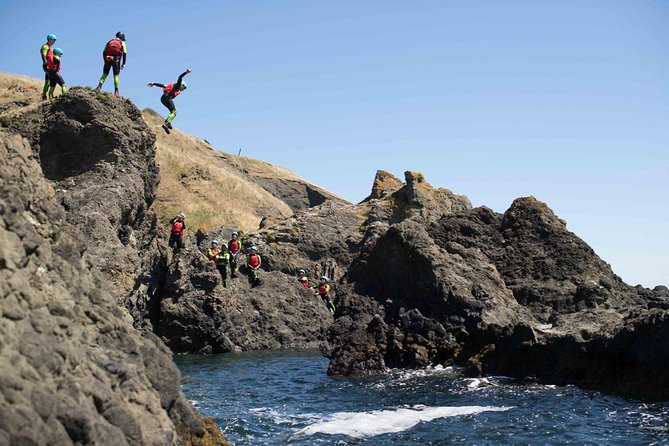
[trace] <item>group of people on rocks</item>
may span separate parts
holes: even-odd
[[[206,253],[207,257],[215,266],[221,275],[223,286],[227,288],[228,270],[231,278],[236,278],[239,269],[238,258],[244,247],[238,232],[232,232],[230,240],[226,243],[213,239]],[[298,269],[298,282],[304,289],[314,289],[316,294],[320,296],[330,312],[335,314],[335,307],[332,299],[331,290],[328,277],[324,275],[320,277],[320,284],[311,285],[305,269]],[[181,212],[170,221],[171,231],[168,246],[173,249],[175,256],[184,246],[183,235],[186,228],[185,213]],[[256,245],[252,245],[246,249],[246,269],[252,288],[260,285],[260,268],[262,264],[262,257],[258,254]]]
[[[237,277],[238,267],[238,257],[242,250],[242,245],[237,232],[233,232],[228,243],[221,243],[217,240],[212,240],[207,252],[208,259],[214,263],[221,276],[224,287],[227,287],[227,274],[229,269],[231,278]],[[252,288],[260,284],[260,275],[259,270],[262,263],[261,256],[257,253],[257,249],[254,245],[248,248],[247,256],[247,269]]]
[[[62,48],[54,47],[57,37],[53,34],[47,34],[46,43],[42,45],[40,51],[42,66],[45,76],[41,100],[53,99],[56,84],[60,86],[62,95],[67,92],[67,86],[60,72],[62,66],[61,59],[64,54]],[[107,42],[102,52],[103,62],[103,72],[95,90],[100,92],[111,70],[113,71],[114,87],[114,93],[116,97],[120,97],[119,84],[119,77],[121,72],[125,67],[127,58],[126,35],[119,30],[112,39]],[[162,126],[165,132],[169,134],[172,127],[171,123],[177,113],[173,100],[183,91],[187,88],[187,84],[183,81],[183,77],[190,73],[191,69],[187,69],[179,77],[176,83],[163,84],[154,82],[147,83],[149,87],[157,86],[163,89],[163,93],[161,97],[161,102],[170,112]]]
[[[317,294],[318,294],[326,305],[329,311],[333,314],[335,313],[335,307],[333,301],[332,302],[331,289],[328,277],[324,275],[320,277],[320,283],[316,285],[311,286],[305,269],[299,269],[298,274],[298,282],[306,289],[315,289]]]

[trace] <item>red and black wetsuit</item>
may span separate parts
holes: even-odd
[[[237,256],[241,249],[241,245],[238,239],[231,239],[228,243],[228,251],[230,254],[229,259],[231,275],[235,278],[238,269]]]
[[[166,85],[159,83],[153,83],[153,85],[158,87],[163,88],[163,94],[161,97],[161,103],[171,111],[169,112],[176,110],[173,99],[181,93],[181,88],[183,77],[188,73],[184,71],[179,77],[176,83],[171,83]]]
[[[168,244],[171,248],[175,246],[179,249],[183,248],[183,231],[187,228],[184,220],[177,217],[170,221],[172,225],[170,238]]]
[[[103,70],[104,75],[108,75],[112,67],[114,76],[119,76],[122,66],[126,65],[127,55],[125,44],[119,37],[111,40],[106,44],[103,54],[104,65]],[[114,44],[114,48],[118,47],[118,54],[110,55],[110,44]]]
[[[53,55],[52,57],[47,59],[46,69],[48,75],[51,89],[57,85],[62,86],[66,83],[60,74],[61,64],[60,56]]]

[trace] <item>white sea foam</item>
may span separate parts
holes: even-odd
[[[472,415],[491,411],[496,412],[507,411],[513,407],[476,406],[440,407],[415,406],[410,408],[400,408],[393,410],[384,410],[368,412],[344,412],[336,413],[297,432],[298,435],[313,435],[318,433],[331,434],[341,434],[356,438],[370,437],[383,434],[401,432],[409,429],[421,422],[428,422],[436,419],[464,415]]]

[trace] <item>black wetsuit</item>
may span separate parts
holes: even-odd
[[[171,112],[176,110],[173,100],[177,95],[180,91],[181,86],[183,78],[188,73],[184,71],[179,77],[177,81],[173,86],[171,91],[164,91],[161,97],[161,103]],[[159,83],[153,83],[153,85],[164,89],[168,87],[163,84]]]

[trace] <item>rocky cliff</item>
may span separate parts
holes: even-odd
[[[388,367],[421,367],[438,364],[462,365],[467,374],[503,374],[561,384],[571,383],[649,399],[669,399],[669,377],[661,371],[669,365],[669,313],[669,291],[661,285],[652,290],[627,285],[544,204],[532,197],[517,199],[503,215],[486,208],[472,208],[466,199],[428,186],[419,175],[407,171],[404,185],[379,172],[371,195],[363,205],[369,209],[360,251],[349,265],[339,286],[337,319],[329,334],[330,374],[360,374],[381,372]]]
[[[180,392],[180,375],[163,343],[149,331],[134,329],[143,326],[148,306],[161,283],[165,260],[156,238],[155,217],[150,208],[158,181],[153,133],[143,124],[140,113],[129,101],[75,87],[67,95],[47,105],[8,104],[0,121],[8,130],[0,132],[0,217],[0,287],[2,291],[0,326],[0,411],[0,444],[226,444],[212,420],[202,418]]]

